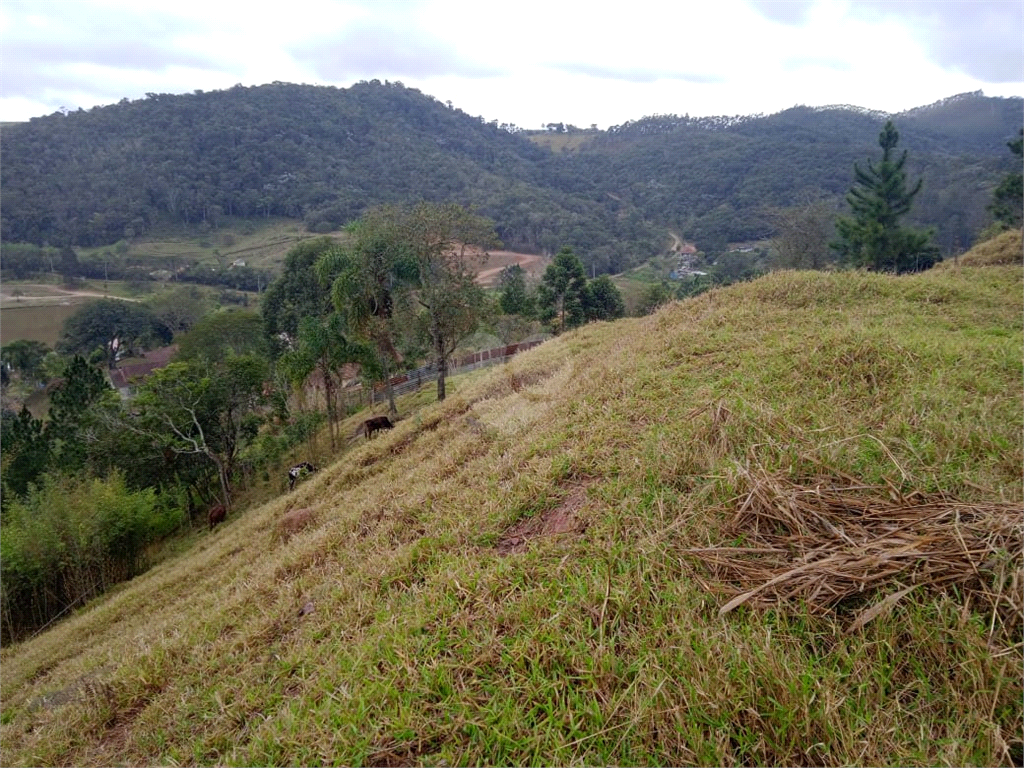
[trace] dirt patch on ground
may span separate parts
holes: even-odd
[[[583,533],[587,524],[579,517],[578,512],[585,504],[587,497],[586,487],[577,487],[558,506],[539,515],[521,520],[509,528],[501,537],[495,547],[500,554],[507,554],[524,551],[531,540],[539,537]]]
[[[548,258],[540,255],[503,251],[491,251],[477,276],[476,282],[486,287],[493,287],[497,285],[502,270],[514,264],[519,264],[527,274],[527,279],[539,279],[550,262]]]

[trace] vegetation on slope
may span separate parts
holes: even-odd
[[[1024,263],[1024,240],[1020,229],[1004,232],[980,244],[954,262],[946,262],[942,266],[946,268],[957,265],[972,266],[986,266],[1016,264]]]
[[[651,220],[666,224],[711,254],[724,250],[726,242],[743,242],[771,236],[773,209],[806,205],[808,200],[840,201],[850,186],[852,165],[876,153],[873,140],[888,117],[895,122],[911,155],[908,170],[912,177],[924,176],[925,184],[910,222],[937,227],[937,240],[945,255],[971,244],[988,222],[987,207],[998,171],[1014,167],[1004,145],[1017,132],[1020,119],[1019,99],[990,99],[977,92],[955,97],[894,116],[850,107],[815,108],[800,106],[769,116],[691,118],[672,115],[655,116],[613,127],[580,147],[580,151],[560,164],[633,205]]]
[[[651,255],[657,248],[651,228],[638,217],[620,222],[620,205],[580,189],[558,189],[545,178],[548,153],[521,136],[397,83],[369,82],[343,89],[282,83],[182,95],[150,94],[142,100],[36,119],[5,132],[2,231],[3,241],[100,246],[140,235],[166,222],[184,222],[208,231],[228,217],[263,218],[279,216],[301,219],[311,231],[324,233],[353,220],[374,204],[423,201],[471,203],[491,218],[500,219],[500,235],[508,247],[555,251],[566,242],[604,248],[606,260]]]
[[[277,216],[301,220],[311,232],[326,233],[359,217],[367,208],[386,203],[449,202],[472,205],[495,222],[499,236],[509,249],[553,253],[567,245],[579,253],[589,271],[618,273],[663,250],[670,227],[709,253],[723,252],[726,243],[771,236],[771,210],[815,199],[839,201],[849,185],[851,164],[868,156],[885,116],[851,108],[795,108],[776,115],[741,118],[650,117],[605,131],[557,132],[529,140],[514,126],[488,122],[400,84],[374,81],[342,89],[281,83],[194,94],[149,94],[145,99],[40,118],[6,129],[0,151],[4,174],[0,231],[5,244],[25,242],[55,246],[103,247],[181,222],[208,234],[233,216],[256,220]],[[893,117],[912,156],[911,175],[926,178],[913,223],[937,226],[940,246],[947,255],[971,243],[988,222],[986,207],[999,177],[1014,167],[1004,145],[1020,128],[1020,99],[993,99],[976,92]]]
[[[0,763],[17,764],[538,764],[1015,764],[1022,759],[1021,504],[1022,275],[1020,267],[948,268],[910,276],[781,272],[667,307],[647,318],[586,326],[468,379],[444,402],[425,407],[272,503],[228,522],[185,557],[164,563],[40,638],[4,650]],[[727,592],[693,550],[744,545],[728,527],[761,476],[796,485],[857,486],[888,501],[928,498],[1014,511],[1007,548],[950,586],[925,582],[860,628],[852,626],[864,609],[913,584],[912,568],[820,613],[809,603],[746,604],[720,617]],[[314,522],[298,532],[279,528],[283,514],[311,508]]]

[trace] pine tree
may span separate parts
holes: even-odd
[[[877,165],[868,160],[866,171],[854,164],[855,184],[846,197],[853,214],[852,218],[841,217],[836,223],[839,239],[832,245],[851,265],[875,270],[900,273],[928,269],[939,259],[938,249],[931,241],[931,232],[921,232],[901,227],[898,221],[910,211],[914,197],[921,191],[923,180],[919,179],[910,190],[904,168],[907,157],[906,149],[897,159],[894,153],[900,136],[892,121],[887,121],[879,137],[879,144],[883,150],[882,161]]]
[[[506,314],[517,314],[527,317],[532,317],[535,312],[535,303],[527,287],[525,270],[518,264],[513,264],[503,270],[500,276],[500,293],[499,300],[502,311]]]
[[[546,323],[557,333],[580,326],[586,322],[584,302],[587,281],[584,268],[579,258],[570,247],[566,246],[561,249],[547,268],[538,287],[538,304],[540,308],[541,320]]]
[[[79,470],[85,465],[87,454],[85,435],[95,423],[95,415],[92,411],[93,406],[107,394],[114,392],[105,375],[97,368],[90,365],[79,355],[75,355],[72,361],[65,368],[61,385],[53,390],[50,402],[49,419],[44,428],[54,460],[54,465],[69,473]]]
[[[603,275],[587,283],[584,295],[584,307],[587,321],[600,320],[608,321],[623,317],[625,313],[625,305],[621,292],[608,275]]]

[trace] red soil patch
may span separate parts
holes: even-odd
[[[539,515],[521,520],[508,529],[501,537],[496,546],[500,555],[524,551],[531,540],[539,537],[565,534],[582,533],[586,526],[576,513],[586,502],[586,487],[579,487],[572,492],[560,505]]]
[[[511,265],[518,264],[527,272],[527,278],[539,279],[550,262],[549,258],[540,255],[503,251],[490,251],[476,278],[477,283],[486,287],[493,287],[497,285],[502,270]]]

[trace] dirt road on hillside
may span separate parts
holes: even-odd
[[[519,264],[527,274],[528,278],[539,279],[550,262],[549,258],[540,255],[503,251],[493,251],[488,254],[488,258],[476,278],[477,283],[486,287],[493,287],[497,285],[502,270],[513,264]]]
[[[28,306],[41,306],[65,303],[72,299],[83,298],[110,298],[135,302],[141,300],[108,295],[95,291],[68,289],[48,284],[31,284],[17,283],[12,285],[8,284],[0,286],[0,306],[5,307]]]

